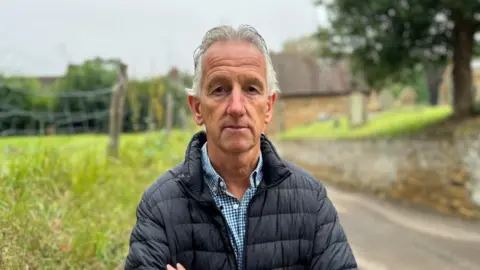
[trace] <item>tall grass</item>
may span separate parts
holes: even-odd
[[[58,138],[38,139],[33,138],[0,140],[0,174],[0,269],[114,269],[122,267],[128,248],[129,235],[135,220],[135,210],[143,191],[164,171],[181,161],[191,133],[172,132],[167,142],[160,133],[145,135],[126,135],[122,137],[121,161],[107,160],[105,152],[107,138],[100,136],[79,136],[73,139]]]

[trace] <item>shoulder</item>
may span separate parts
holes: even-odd
[[[314,191],[316,194],[318,199],[322,200],[327,196],[325,187],[320,180],[313,176],[310,172],[294,163],[284,159],[282,161],[292,173],[290,177],[290,180],[288,184],[295,188],[309,190]]]
[[[319,214],[316,218],[319,218],[319,224],[328,224],[336,221],[337,217],[337,212],[332,202],[328,196],[326,187],[308,171],[293,163],[288,161],[283,161],[292,172],[288,185],[295,186],[295,188],[304,190],[302,200],[297,200],[302,202],[313,212]]]
[[[182,163],[166,171],[159,176],[144,192],[142,198],[142,202],[146,204],[151,207],[163,201],[172,200],[182,196],[182,191],[181,186],[178,180],[178,176],[180,173],[183,163]]]

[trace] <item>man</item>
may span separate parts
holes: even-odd
[[[333,205],[326,195],[326,191],[322,184],[304,170],[280,158],[272,144],[263,134],[272,117],[278,89],[276,78],[265,42],[253,27],[242,26],[237,29],[222,25],[207,32],[194,57],[195,72],[193,86],[187,99],[197,125],[205,125],[205,130],[194,135],[187,148],[184,162],[164,174],[144,193],[137,210],[137,222],[132,231],[129,253],[126,260],[125,269],[215,269],[310,269],[333,270],[357,269],[357,265]]]

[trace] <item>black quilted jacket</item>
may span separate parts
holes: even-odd
[[[357,269],[356,262],[334,207],[327,197],[325,189],[319,181],[302,169],[280,158],[271,143],[266,137],[262,137],[261,148],[264,161],[264,178],[251,202],[248,210],[246,227],[244,269],[308,269],[331,270]],[[237,269],[235,255],[227,233],[227,224],[202,179],[201,147],[206,141],[205,132],[199,132],[192,139],[188,146],[184,162],[161,176],[154,184],[145,191],[137,210],[137,221],[132,231],[129,251],[124,269],[166,269],[166,264],[181,263],[187,270],[202,269],[208,270]]]

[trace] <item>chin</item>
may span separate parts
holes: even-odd
[[[253,142],[249,140],[250,141],[239,139],[235,140],[235,139],[231,141],[224,141],[222,144],[222,148],[223,148],[225,152],[234,153],[241,153],[246,152],[252,149],[254,146]]]

